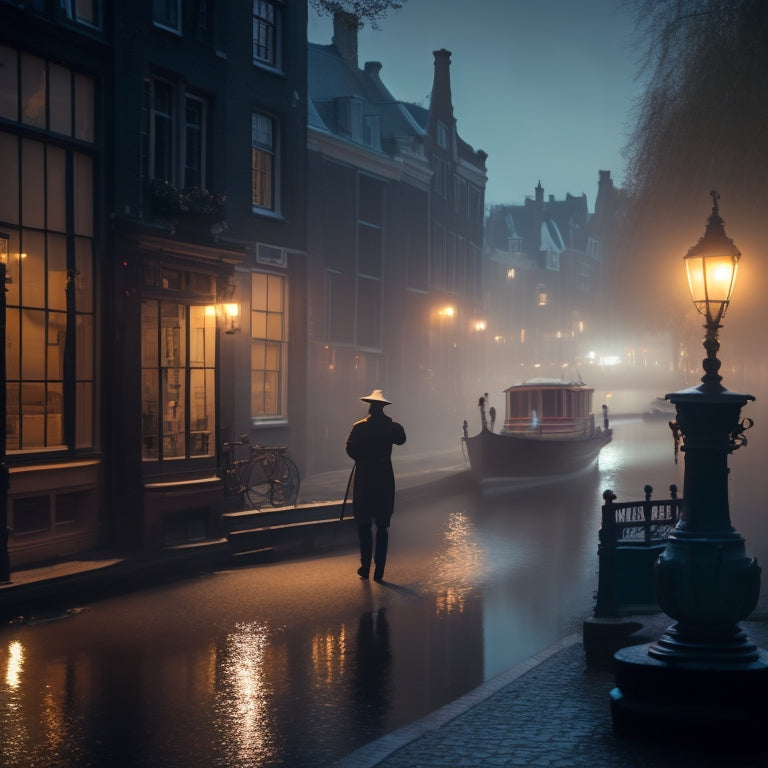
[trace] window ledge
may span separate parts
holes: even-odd
[[[253,214],[267,218],[282,221],[287,220],[281,214],[269,209],[263,208],[256,206],[252,206],[252,210]]]

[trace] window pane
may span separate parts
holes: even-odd
[[[251,304],[253,309],[263,310],[267,309],[267,292],[268,276],[263,274],[252,274],[252,289]]]
[[[63,384],[49,384],[47,394],[46,417],[45,421],[46,435],[46,440],[45,444],[48,446],[59,446],[64,444],[63,397]]]
[[[252,322],[251,335],[255,338],[267,338],[267,313],[263,312],[252,312]]]
[[[8,382],[7,386],[6,399],[7,408],[6,417],[6,447],[9,451],[20,449],[20,439],[21,441],[20,428],[21,423],[20,416],[20,387],[18,383]]]
[[[214,428],[215,376],[214,369],[190,370],[190,421],[190,456],[202,456],[213,455],[214,447],[214,441],[210,439]]]
[[[64,357],[66,334],[66,315],[62,312],[51,312],[48,318],[47,351],[47,364],[46,379],[63,381],[64,375]]]
[[[18,120],[18,98],[17,75],[17,52],[11,48],[0,46],[0,116],[14,121]],[[5,164],[3,168],[9,168]]]
[[[24,225],[42,229],[45,225],[44,218],[45,207],[40,202],[45,200],[44,187],[45,176],[44,171],[44,147],[42,143],[23,140],[22,145],[22,215]]]
[[[152,139],[153,163],[152,167],[154,179],[169,181],[173,181],[173,113],[172,90],[169,84],[159,80],[153,80],[153,112]]]
[[[183,458],[186,454],[186,432],[184,370],[180,368],[166,368],[161,371],[161,394],[163,402],[163,448],[163,458]]]
[[[273,340],[282,340],[283,336],[282,329],[282,315],[275,313],[267,313],[267,329],[266,338]]]
[[[180,0],[153,0],[154,18],[155,22],[174,30],[179,30],[179,8]]]
[[[280,312],[283,308],[283,290],[284,278],[274,275],[267,275],[267,287],[268,291],[266,308],[270,311],[275,312]]]
[[[47,229],[62,232],[66,231],[66,160],[64,150],[48,145],[47,150],[47,169],[46,199]]]
[[[185,171],[184,186],[188,188],[196,187],[204,188],[203,172],[203,117],[204,113],[203,104],[200,100],[187,97],[185,105]]]
[[[20,377],[20,362],[21,346],[20,342],[21,338],[20,333],[20,311],[17,309],[6,309],[6,376],[8,380],[18,380]]]
[[[37,57],[22,53],[21,60],[21,110],[22,122],[40,128],[46,128],[46,97],[47,83],[45,61]]]
[[[161,366],[180,366],[186,364],[186,354],[185,343],[186,339],[185,328],[185,309],[183,305],[161,302]]]
[[[45,307],[45,291],[46,283],[45,264],[44,235],[40,232],[24,230],[22,250],[19,266],[22,304],[28,307]]]
[[[92,250],[92,242],[85,238],[76,238],[75,242],[76,254],[75,297],[77,311],[82,312],[93,312]]]
[[[64,236],[50,234],[48,238],[48,266],[47,270],[48,286],[48,308],[58,310],[66,310],[66,291],[67,275],[66,252],[66,240]]]
[[[83,141],[93,142],[95,134],[94,80],[86,76],[75,74],[75,137]]]
[[[75,4],[77,20],[95,26],[100,26],[99,8],[101,0],[76,0]]]
[[[18,225],[19,221],[19,192],[18,185],[19,181],[18,168],[18,139],[10,134],[0,132],[0,166],[3,170],[4,184],[7,193],[0,195],[0,220]],[[0,56],[0,74],[2,71],[2,60]]]
[[[91,380],[94,378],[93,359],[94,351],[93,343],[94,330],[93,332],[94,322],[93,316],[87,315],[77,315],[76,324],[76,378],[79,380]]]
[[[22,323],[21,328],[23,343],[21,350],[21,378],[27,380],[34,379],[42,381],[45,377],[46,345],[46,320],[44,311],[23,310],[21,317]]]
[[[50,62],[49,67],[49,127],[51,131],[71,136],[72,126],[72,100],[71,73],[69,69]]]
[[[78,152],[74,156],[74,192],[75,214],[75,234],[89,236],[93,236],[93,208],[94,204],[93,191],[92,158]]]
[[[214,311],[208,311],[213,308],[193,305],[190,309],[190,357],[189,364],[193,367],[213,367],[215,363],[215,325],[216,317]]]

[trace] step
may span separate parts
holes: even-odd
[[[295,523],[307,523],[317,520],[338,520],[341,511],[342,501],[327,501],[284,507],[268,507],[260,509],[244,509],[231,512],[225,512],[222,516],[223,525],[225,533],[243,530]],[[347,514],[351,517],[351,509],[348,504]]]

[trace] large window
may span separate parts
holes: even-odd
[[[259,64],[264,64],[274,67],[280,66],[279,35],[280,7],[274,0],[253,0],[253,62]]]
[[[252,116],[251,182],[253,207],[270,210],[275,210],[275,190],[277,166],[277,158],[275,128],[274,121],[266,115],[255,113]]]
[[[158,300],[142,301],[141,329],[142,381],[142,417],[143,459],[148,460],[174,460],[213,455],[215,430],[215,357],[216,317],[214,305],[200,305]],[[184,273],[175,273],[179,280],[184,281]]]
[[[287,317],[286,278],[277,274],[253,273],[251,284],[251,411],[254,420],[285,417],[287,415],[285,394],[287,345],[288,340]]]
[[[160,78],[151,78],[147,81],[145,96],[144,162],[146,179],[167,183],[186,189],[206,187],[206,132],[208,108],[207,102],[202,97],[188,92],[173,83]],[[177,117],[181,110],[181,120]]]
[[[10,235],[7,269],[10,280],[6,287],[6,372],[7,386],[6,433],[8,452],[56,448],[64,450],[93,447],[96,400],[94,349],[93,208],[93,159],[83,146],[94,139],[94,81],[58,64],[0,46],[0,116],[17,124],[14,132],[0,132],[0,164],[3,170],[3,193],[0,197],[0,230]],[[45,134],[55,134],[55,141],[47,141]],[[75,148],[72,138],[80,140]]]

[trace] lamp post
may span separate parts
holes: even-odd
[[[760,594],[760,569],[755,560],[745,555],[745,542],[731,524],[728,502],[728,455],[745,442],[743,432],[752,425],[751,419],[740,420],[741,409],[754,396],[727,391],[720,383],[718,352],[720,324],[729,306],[740,254],[733,241],[726,236],[718,205],[719,195],[712,191],[713,205],[704,235],[684,258],[693,303],[706,320],[704,375],[699,386],[665,395],[676,407],[676,420],[670,424],[676,441],[682,440],[685,459],[684,491],[680,518],[654,568],[654,581],[660,609],[677,621],[653,643],[621,649],[614,655],[616,687],[610,694],[615,732],[638,736],[663,735],[673,740],[694,736],[722,743],[722,738],[760,739],[768,710],[768,654],[753,644],[738,624],[754,610]]]
[[[10,564],[8,550],[8,520],[7,513],[10,476],[6,461],[7,388],[6,377],[6,284],[8,280],[9,235],[0,231],[0,339],[2,346],[0,353],[0,402],[3,406],[0,418],[0,582],[10,582]]]

